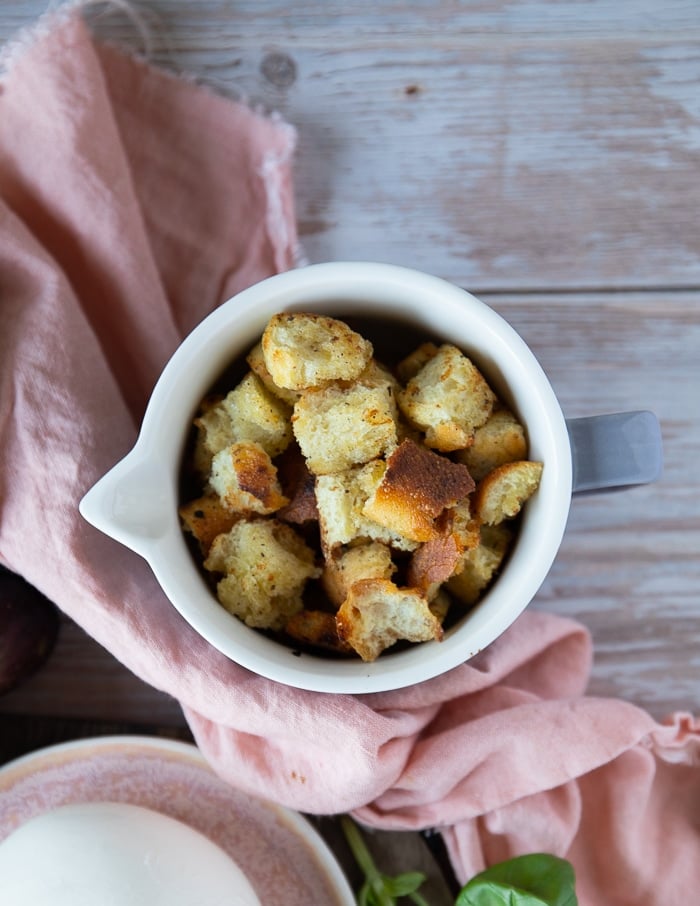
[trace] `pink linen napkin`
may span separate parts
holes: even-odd
[[[506,856],[541,849],[570,857],[576,869],[582,906],[685,902],[700,889],[700,723],[689,715],[675,714],[663,725],[626,702],[585,697],[591,657],[590,638],[576,622],[530,610],[490,649],[443,677],[397,692],[360,696],[334,696],[298,691],[257,677],[225,658],[195,634],[166,600],[143,560],[82,522],[76,505],[88,488],[131,448],[153,382],[183,336],[217,304],[258,279],[293,266],[296,250],[292,181],[293,129],[93,40],[77,13],[58,15],[10,58],[0,98],[0,562],[26,577],[140,678],[180,700],[199,746],[214,768],[233,785],[303,811],[323,814],[353,811],[358,819],[376,827],[441,829],[460,880]]]

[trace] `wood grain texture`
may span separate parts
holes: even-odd
[[[135,4],[140,21],[98,5],[88,14],[100,36],[147,53],[154,62],[192,75],[216,90],[279,113],[297,128],[296,192],[299,230],[310,261],[369,258],[407,264],[447,278],[479,294],[514,325],[539,357],[569,417],[647,407],[660,417],[665,445],[665,473],[659,484],[618,494],[575,499],[561,552],[533,606],[576,617],[590,628],[595,646],[590,692],[624,697],[661,717],[672,710],[700,711],[700,479],[696,465],[700,452],[700,10],[698,2],[512,0],[288,3],[280,1],[161,0]],[[133,719],[180,727],[184,720],[176,702],[141,682],[69,622],[47,670],[0,701],[0,712]],[[0,40],[5,41],[45,10],[44,2],[7,0],[0,11]]]
[[[97,31],[106,38],[146,51],[155,62],[195,74],[208,84],[280,113],[298,129],[297,188],[299,225],[309,259],[368,258],[415,265],[477,290],[689,286],[700,284],[700,234],[695,221],[700,199],[700,5],[695,3],[601,2],[360,3],[174,2],[136,3],[146,37],[121,11],[105,14],[103,3],[90,15]],[[40,3],[4,3],[1,39],[31,20]]]

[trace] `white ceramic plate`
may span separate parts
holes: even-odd
[[[354,906],[354,896],[335,859],[321,837],[301,815],[271,803],[241,793],[218,777],[193,745],[150,737],[123,736],[92,739],[56,745],[18,759],[0,768],[0,842],[29,819],[64,805],[94,802],[120,802],[141,806],[177,819],[212,840],[241,866],[262,903],[283,903],[290,906]]]

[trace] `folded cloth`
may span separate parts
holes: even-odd
[[[296,248],[292,180],[293,129],[278,119],[265,117],[93,39],[76,11],[53,18],[7,58],[0,101],[0,561],[29,580],[142,679],[178,699],[202,751],[219,774],[238,787],[302,811],[325,814],[352,811],[360,821],[379,827],[440,829],[460,880],[501,858],[538,849],[571,857],[578,874],[580,902],[586,906],[688,902],[688,891],[700,890],[700,725],[688,715],[674,715],[663,725],[629,703],[585,696],[592,647],[585,629],[572,621],[530,610],[488,650],[442,677],[399,691],[361,696],[325,695],[297,690],[257,677],[225,658],[195,634],[166,600],[142,559],[81,521],[77,503],[94,482],[131,448],[150,391],[161,369],[183,336],[219,302],[259,279],[293,265]]]

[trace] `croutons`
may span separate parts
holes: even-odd
[[[397,438],[392,394],[386,386],[367,386],[357,383],[347,388],[335,385],[305,392],[295,404],[292,420],[294,434],[311,471],[316,474],[328,474],[345,470],[355,465],[365,463],[384,455],[396,446]]]
[[[237,522],[228,533],[219,535],[213,543],[204,564],[205,569],[225,576],[217,583],[217,597],[223,606],[250,626],[257,628],[282,629],[289,617],[303,608],[302,593],[307,580],[320,576],[320,569],[315,566],[313,552],[291,527],[274,519],[252,519]]]
[[[282,313],[272,317],[265,328],[262,338],[262,350],[266,366],[275,384],[279,387],[294,390],[301,390],[318,387],[333,381],[354,381],[367,366],[372,356],[373,345],[341,321],[321,315],[306,313]]]
[[[466,447],[471,443],[475,430],[487,421],[496,400],[496,396],[474,364],[454,346],[445,343],[437,351],[408,383],[398,397],[399,407],[409,421],[425,433],[425,445],[443,452],[452,451]]]
[[[500,465],[525,459],[527,455],[527,443],[523,427],[509,409],[499,409],[494,411],[484,425],[476,429],[471,446],[457,452],[456,459],[466,465],[475,481],[479,481]]]
[[[364,515],[387,528],[391,527],[407,538],[417,542],[423,542],[437,537],[439,533],[434,522],[444,509],[455,505],[474,489],[474,483],[466,467],[452,462],[418,445],[410,440],[404,440],[388,459],[386,470],[375,490],[363,508]]]
[[[376,460],[365,465],[331,475],[319,475],[316,480],[316,493],[322,549],[326,556],[340,545],[370,540],[381,541],[399,550],[408,551],[415,549],[417,542],[404,536],[398,531],[376,522],[363,513],[364,506],[377,487],[385,471],[385,462]]]
[[[338,636],[335,614],[317,610],[303,609],[292,615],[286,623],[284,629],[285,634],[295,641],[305,646],[317,649],[319,648],[339,654],[349,654],[353,652],[352,647]]]
[[[211,487],[218,495],[224,507],[234,512],[269,514],[275,512],[290,501],[282,494],[277,477],[277,471],[266,452],[256,443],[235,443],[216,454],[213,459],[210,480]]]
[[[270,393],[256,375],[250,371],[236,387],[222,400],[194,420],[201,435],[201,446],[212,457],[222,449],[236,442],[250,442],[259,444],[271,458],[283,452],[292,440],[289,407]],[[200,462],[205,465],[204,458],[200,453]]]
[[[462,567],[465,553],[479,545],[480,537],[478,521],[471,517],[468,499],[457,507],[445,511],[437,522],[439,533],[437,537],[421,545],[412,555],[407,572],[407,585],[417,588],[430,602],[436,597],[442,585]]]
[[[262,342],[258,342],[249,353],[246,360],[251,370],[262,382],[268,391],[282,400],[292,408],[299,396],[299,392],[281,387],[276,384],[273,379],[267,368],[262,350]]]
[[[390,579],[396,570],[390,547],[380,542],[369,542],[343,551],[338,555],[332,555],[326,558],[325,565],[321,578],[321,582],[331,603],[338,607],[344,601],[353,585],[359,581],[372,578]]]
[[[420,345],[401,361],[396,365],[396,372],[400,381],[407,384],[438,352],[438,348],[433,342],[427,342]]]
[[[512,542],[513,534],[508,526],[503,524],[496,526],[482,525],[479,544],[464,556],[462,570],[446,582],[447,591],[463,604],[474,605],[495,576],[501,565]]]
[[[525,501],[530,498],[539,485],[543,469],[542,462],[520,461],[505,464],[493,470],[478,484],[474,497],[474,511],[481,522],[490,525],[497,525],[506,519],[515,518]]]
[[[280,483],[284,494],[289,498],[289,503],[282,507],[277,513],[277,517],[285,521],[301,525],[313,522],[318,522],[318,512],[315,493],[315,478],[308,468],[305,460],[297,446],[293,445],[288,448],[282,456],[276,461]]]
[[[440,620],[431,611],[425,598],[414,589],[399,588],[387,579],[367,579],[354,584],[336,616],[339,637],[350,644],[363,660],[368,662],[376,659],[382,651],[401,639],[416,642],[442,639],[443,632]]]
[[[261,338],[245,358],[251,369],[226,396],[209,396],[201,403],[191,464],[200,479],[200,496],[179,508],[183,529],[197,541],[203,569],[209,573],[221,605],[249,626],[273,632],[294,646],[372,661],[399,640],[412,643],[442,639],[445,620],[453,622],[480,599],[502,567],[514,537],[514,518],[539,485],[543,463],[528,462],[525,428],[500,402],[473,363],[454,346],[425,342],[399,362],[393,373],[373,356],[373,345],[339,320],[314,314],[281,313],[271,318]]]
[[[180,507],[179,512],[184,529],[196,539],[202,552],[206,556],[216,536],[229,531],[239,516],[224,506],[218,496],[210,493],[194,500]]]

